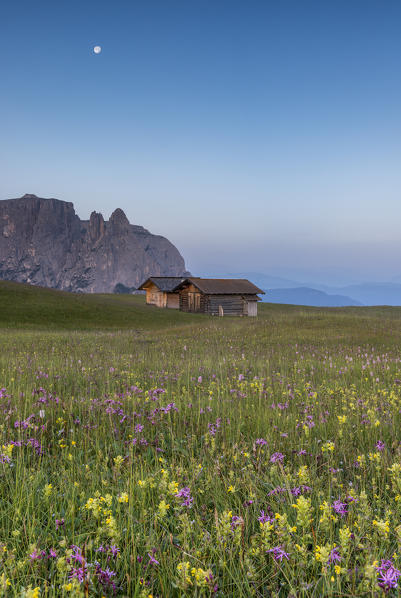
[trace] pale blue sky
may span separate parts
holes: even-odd
[[[85,219],[94,208],[107,218],[116,207],[123,208],[130,220],[166,236],[178,246],[194,274],[260,271],[331,283],[365,279],[388,279],[401,274],[400,192],[401,175],[401,2],[393,0],[282,1],[184,0],[34,2],[5,0],[0,7],[0,64],[1,164],[0,198],[16,197],[28,192],[72,201],[79,216]],[[91,52],[96,43],[103,47],[100,55]]]

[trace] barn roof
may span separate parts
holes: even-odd
[[[203,294],[231,294],[246,295],[265,294],[264,291],[255,286],[255,285],[246,279],[210,279],[190,277],[183,280],[177,285],[176,290],[185,286],[186,284],[191,283],[199,289]]]
[[[158,277],[152,276],[142,283],[138,288],[140,290],[144,290],[150,283],[154,283],[160,291],[165,292],[170,292],[174,290],[176,286],[186,278],[182,277]]]

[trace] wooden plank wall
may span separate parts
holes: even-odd
[[[179,297],[178,293],[166,293],[167,301],[167,307],[170,308],[175,309],[179,309]]]
[[[219,315],[219,306],[221,306],[223,310],[224,315],[244,315],[244,301],[241,296],[235,295],[210,295],[208,298],[208,306],[207,313],[214,315]]]
[[[183,288],[179,294],[179,310],[186,312],[192,312],[205,313],[218,316],[221,315],[221,310],[223,310],[223,315],[237,316],[250,315],[257,315],[257,306],[256,301],[250,301],[244,300],[242,296],[238,295],[210,295],[194,293],[195,288]],[[199,309],[194,310],[195,300],[189,298],[190,294],[200,296]]]

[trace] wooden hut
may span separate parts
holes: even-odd
[[[152,276],[139,286],[138,290],[146,290],[146,303],[152,305],[164,308],[168,308],[179,309],[179,293],[175,289],[179,283],[183,281],[184,277],[156,277]]]
[[[175,291],[179,291],[179,310],[187,312],[194,312],[205,313],[211,315],[216,315],[257,316],[257,302],[261,300],[257,295],[265,292],[246,279],[208,279],[191,277],[185,279],[175,287]]]

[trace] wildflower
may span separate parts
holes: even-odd
[[[118,456],[114,458],[114,463],[115,467],[117,470],[120,469],[124,461],[124,457],[123,457],[120,455],[118,455]]]
[[[129,497],[127,492],[123,492],[122,494],[118,496],[118,502],[121,503],[128,503]]]
[[[276,561],[280,562],[284,559],[289,560],[289,554],[285,552],[281,546],[277,546],[269,550],[267,550],[267,553],[272,553],[273,556]]]
[[[261,524],[268,523],[273,523],[275,519],[271,516],[267,514],[262,510],[260,512],[260,516],[258,519],[258,520]]]
[[[325,545],[319,546],[321,545],[316,545],[315,550],[315,557],[316,561],[320,562],[324,565],[325,565],[330,562],[329,561],[332,552],[331,545],[327,544]]]
[[[118,555],[120,551],[120,549],[115,545],[111,545],[109,548],[110,551],[113,558],[116,558]]]
[[[262,438],[259,438],[255,440],[255,445],[258,446],[263,446],[267,445],[267,441],[266,440]]]
[[[9,586],[11,586],[11,583],[4,573],[3,572],[0,576],[0,590],[4,590]],[[0,393],[0,397],[1,399],[1,395]]]
[[[340,527],[339,534],[341,546],[345,553],[347,551],[352,534],[349,528],[349,527],[346,526],[341,528]]]
[[[335,446],[333,442],[332,441],[328,441],[322,445],[321,449],[323,453],[328,452],[333,452],[335,448]]]
[[[41,553],[36,550],[36,547],[31,554],[29,554],[30,559],[31,561],[40,560],[42,557]]]
[[[170,505],[168,504],[163,500],[159,503],[158,507],[158,511],[161,517],[164,517],[170,507]]]
[[[337,548],[336,547],[331,550],[328,560],[328,563],[332,563],[339,562],[341,561],[341,557],[339,553]]]
[[[45,498],[51,497],[50,496],[52,493],[53,488],[52,484],[46,484],[43,491]]]
[[[156,560],[153,555],[154,553],[153,554],[147,553],[149,558],[149,563],[150,565],[154,565],[156,566],[160,564],[159,561]]]
[[[191,496],[191,492],[189,487],[184,487],[179,490],[175,495],[178,498],[184,498],[184,500],[181,504],[181,506],[184,506],[189,508],[192,506],[194,498]]]
[[[235,493],[236,489],[235,490],[235,486],[231,485],[227,488],[227,492],[230,493]]]
[[[348,504],[344,503],[339,500],[335,500],[331,506],[335,513],[340,515],[343,517],[348,514],[348,509],[347,511]]]
[[[279,462],[282,463],[284,459],[284,455],[280,452],[276,452],[272,454],[270,458],[270,462],[273,463]]]
[[[309,525],[313,519],[309,518],[312,511],[311,500],[310,498],[306,498],[303,496],[301,496],[297,499],[296,504],[292,504],[293,508],[297,509],[297,522],[300,526],[305,527]]]
[[[379,440],[376,444],[377,445],[375,445],[378,451],[383,451],[385,447],[385,443],[383,441]]]
[[[378,533],[386,538],[388,536],[389,532],[389,521],[387,520],[373,520],[373,525]]]
[[[381,565],[376,567],[378,575],[378,586],[387,591],[393,588],[398,588],[398,580],[401,575],[401,572],[395,568],[391,560],[382,560]]]
[[[69,579],[77,579],[81,584],[84,581],[88,573],[86,566],[84,565],[85,566],[74,568],[72,569],[69,574]]]
[[[116,572],[112,571],[108,567],[104,570],[102,569],[100,565],[97,565],[95,570],[98,581],[100,582],[103,587],[109,587],[115,590],[116,586],[112,579],[115,575],[116,577]]]
[[[244,523],[243,518],[235,515],[231,517],[231,527],[232,531],[234,531],[236,527]]]

